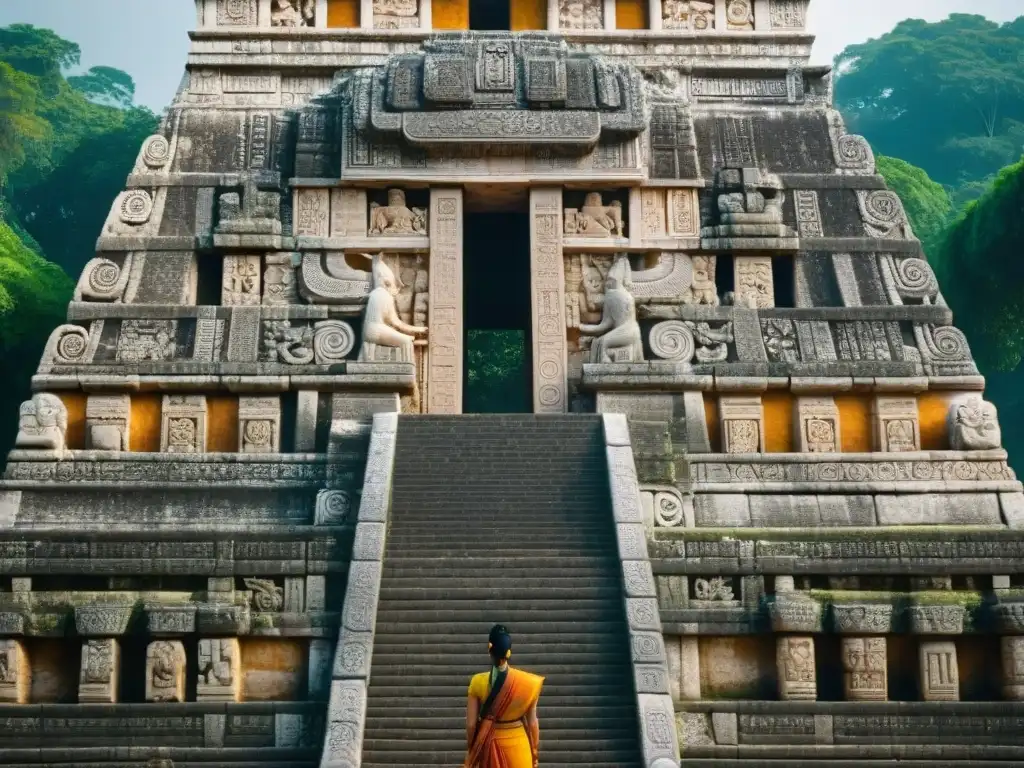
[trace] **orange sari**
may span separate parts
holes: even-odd
[[[532,744],[530,731],[525,722],[526,716],[539,698],[544,678],[509,667],[505,681],[490,707],[478,724],[474,739],[462,768],[533,768],[533,755],[537,746]],[[474,676],[468,694],[475,697],[483,703],[489,694],[489,673]]]

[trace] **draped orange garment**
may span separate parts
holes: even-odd
[[[524,719],[539,698],[544,678],[509,667],[507,677],[486,717],[479,723],[474,741],[469,750],[463,768],[533,768],[533,758],[534,746]],[[489,672],[473,676],[468,693],[483,703],[489,694],[490,682]]]

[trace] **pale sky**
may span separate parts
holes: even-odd
[[[134,77],[137,84],[137,100],[159,112],[170,102],[181,80],[189,44],[187,33],[195,24],[195,0],[0,0],[0,26],[16,23],[28,23],[54,29],[57,33],[81,45],[83,66],[106,65],[123,69]],[[1024,0],[812,0],[811,31],[818,36],[813,58],[815,63],[829,63],[845,46],[882,35],[904,18],[923,18],[934,22],[954,13],[981,13],[996,21],[1008,21],[1024,14]]]

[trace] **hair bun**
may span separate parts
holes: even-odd
[[[488,646],[490,654],[495,658],[502,659],[506,659],[510,656],[512,643],[510,634],[505,626],[500,624],[495,626],[490,630]]]

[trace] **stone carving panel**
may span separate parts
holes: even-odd
[[[947,418],[947,425],[952,449],[958,451],[989,450],[1001,447],[1001,434],[996,407],[979,396],[973,396],[954,401],[950,406]]]
[[[257,0],[217,0],[217,26],[257,26]]]
[[[285,252],[268,254],[265,259],[266,264],[262,284],[262,305],[284,306],[298,304],[299,300],[298,288],[296,276],[297,254]]]
[[[129,443],[131,418],[131,401],[129,395],[90,395],[87,402],[86,413],[86,448],[94,450],[119,451],[130,451]]]
[[[293,227],[295,236],[300,237],[327,238],[330,236],[330,191],[326,189],[305,189],[301,188],[295,190],[294,203],[295,217]]]
[[[259,305],[261,301],[261,258],[257,255],[229,255],[224,257],[223,262],[222,296],[221,301],[223,306],[236,306]]]
[[[233,638],[213,639],[199,639],[198,651],[199,669],[197,684],[197,702],[239,702],[241,678],[239,641]]]
[[[739,307],[758,309],[771,308],[775,307],[775,297],[771,257],[734,257],[734,283],[735,287],[734,304]]]
[[[206,426],[207,408],[205,396],[177,395],[167,395],[163,396],[161,439],[161,452],[193,454],[206,452],[207,434]]]
[[[643,346],[640,328],[636,314],[636,303],[631,292],[632,284],[630,263],[627,256],[621,254],[607,274],[601,321],[596,325],[580,324],[580,332],[585,335],[595,337],[591,349],[591,363],[614,363],[643,362]]]
[[[14,446],[20,449],[51,450],[62,454],[66,447],[66,436],[68,425],[68,411],[62,400],[53,394],[40,393],[33,396],[31,400],[21,403],[19,414],[19,427]]]
[[[815,650],[813,637],[779,637],[777,641],[777,660],[780,700],[790,700],[813,701],[817,699]]]
[[[559,29],[564,30],[600,30],[604,28],[604,5],[603,0],[558,0],[559,20]]]
[[[44,351],[40,372],[46,372],[54,365],[85,365],[92,362],[99,339],[99,333],[93,332],[80,326],[67,324],[59,326],[51,333]],[[103,321],[98,321],[92,325],[93,331],[102,330]]]
[[[764,412],[760,396],[731,396],[719,398],[719,409],[722,433],[722,451],[731,454],[745,454],[758,453],[764,451]]]
[[[567,371],[567,347],[565,325],[564,265],[562,251],[562,192],[555,189],[532,189],[531,194],[531,256],[534,362],[534,411],[540,413],[561,413],[566,411],[568,406]]]
[[[411,208],[406,205],[406,196],[404,191],[400,189],[391,189],[387,191],[388,200],[387,205],[381,205],[377,203],[370,203],[369,225],[369,236],[414,236],[427,234],[427,210],[422,208]]]
[[[959,675],[956,646],[953,642],[938,642],[926,641],[919,645],[919,658],[921,689],[921,696],[924,701],[959,701]]]
[[[887,190],[857,191],[858,203],[866,235],[873,238],[884,239],[897,239],[901,240],[914,239],[910,224],[901,201],[896,193]]]
[[[341,525],[348,521],[353,509],[351,494],[346,491],[338,490],[322,490],[317,495],[314,519],[315,525]]]
[[[688,30],[698,32],[711,31],[715,29],[716,22],[715,15],[715,3],[709,0],[662,0],[662,25],[665,30]]]
[[[181,641],[159,640],[149,644],[146,659],[146,687],[145,696],[147,702],[174,702],[183,703],[185,699],[186,656],[184,646]]]
[[[0,639],[0,704],[28,704],[31,688],[31,670],[28,657],[23,644],[20,640],[8,639]]]
[[[120,653],[119,642],[114,639],[90,639],[83,642],[80,668],[78,698],[78,703],[89,704],[107,704],[116,703],[118,696]]]
[[[798,451],[805,453],[840,453],[841,447],[839,412],[834,400],[829,397],[799,397],[795,408]]]
[[[281,402],[278,396],[241,396],[239,400],[239,448],[242,453],[280,453]]]
[[[122,320],[120,333],[117,340],[116,359],[119,363],[165,362],[173,361],[177,352],[177,342],[178,320],[132,320]]]
[[[801,238],[819,238],[824,237],[824,233],[818,196],[818,192],[813,190],[799,190],[794,192],[794,201],[799,234]]]
[[[377,29],[401,29],[416,28],[420,26],[418,0],[373,0],[373,26]]]
[[[783,30],[802,30],[806,28],[806,17],[808,0],[769,0],[769,13],[772,29]]]
[[[860,175],[867,176],[874,175],[876,171],[876,163],[872,148],[865,138],[860,136],[847,134],[841,114],[835,110],[829,110],[828,114],[829,130],[837,172],[842,175]]]
[[[842,658],[844,670],[844,690],[845,698],[850,701],[888,701],[887,672],[887,642],[885,637],[870,637],[868,638],[842,638]]]
[[[727,26],[730,31],[752,31],[754,28],[754,0],[726,0],[726,8],[725,6]]]
[[[884,452],[912,452],[921,450],[921,442],[917,398],[879,396],[874,399],[873,408],[874,450]]]
[[[566,208],[564,212],[564,227],[565,235],[571,237],[604,238],[622,238],[626,236],[623,208],[620,201],[614,200],[606,206],[600,192],[589,192],[580,209]]]
[[[316,0],[271,0],[271,27],[315,27]]]
[[[269,612],[276,613],[282,611],[284,604],[284,589],[273,581],[268,579],[246,578],[243,583],[251,593],[252,610],[259,612]]]
[[[700,216],[697,191],[693,189],[677,189],[668,191],[668,217],[669,235],[676,237],[698,237],[700,233]]]
[[[1024,700],[1024,637],[1015,636],[1001,638],[1001,648],[1003,688],[1004,698],[1009,701],[1019,701]]]
[[[97,257],[87,263],[77,284],[73,300],[78,301],[107,302],[120,303],[123,299],[131,272],[133,260],[133,253],[127,253],[118,261],[108,257]]]

